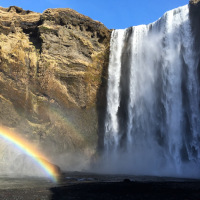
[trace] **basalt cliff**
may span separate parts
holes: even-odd
[[[98,142],[98,122],[101,117],[100,110],[105,107],[106,82],[109,52],[110,31],[102,23],[93,20],[70,9],[47,9],[43,14],[27,11],[15,6],[7,8],[0,7],[0,124],[13,130],[19,133],[41,147],[45,147],[46,151],[50,154],[68,152],[82,152],[90,157],[96,150]]]

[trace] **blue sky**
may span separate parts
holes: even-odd
[[[14,5],[21,7],[26,10],[31,10],[37,12],[42,12],[48,8],[71,8],[83,14],[101,22],[111,29],[114,28],[114,29],[125,28],[132,26],[143,24],[147,24],[153,22],[163,15],[165,12],[174,8],[188,4],[189,0],[97,0],[38,0],[0,0],[0,6],[4,7],[8,7]]]

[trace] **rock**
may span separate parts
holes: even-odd
[[[131,180],[127,178],[123,180],[123,183],[131,183]]]
[[[192,32],[195,43],[194,44],[194,51],[196,55],[195,56],[199,59],[196,64],[197,64],[197,72],[198,80],[200,80],[200,4],[200,0],[190,0],[189,5],[191,28],[192,26]]]
[[[41,161],[42,161],[43,165],[44,163],[46,167],[47,165],[50,169],[51,168],[52,171],[55,176],[56,174],[56,176],[59,180],[60,176],[61,178],[62,172],[59,166],[56,165],[48,161],[43,158],[36,158]]]
[[[191,22],[192,30],[195,40],[196,44],[195,45],[195,50],[196,52],[200,51],[199,47],[200,37],[199,38],[200,30],[200,0],[190,0],[189,4],[190,14],[190,18]]]
[[[101,84],[101,75],[105,60],[104,58],[106,55],[109,42],[110,32],[106,29],[104,25],[80,14],[70,9],[47,9],[41,17],[42,23],[39,27],[39,31],[42,39],[42,58],[43,66],[41,63],[39,71],[44,72],[46,67],[44,65],[49,65],[50,61],[52,63],[50,68],[54,71],[53,75],[57,81],[63,85],[67,91],[63,91],[63,87],[58,94],[58,89],[60,85],[51,79],[47,78],[50,84],[57,85],[56,92],[49,84],[46,92],[47,95],[55,93],[54,97],[60,104],[64,104],[66,106],[75,106],[81,108],[90,107],[96,103],[96,100],[98,89]],[[59,96],[64,94],[62,93],[69,93],[64,99]]]
[[[42,149],[52,155],[67,152],[74,152],[78,151],[89,156],[94,153],[97,145],[99,120],[99,108],[105,108],[105,101],[110,34],[112,32],[106,28],[102,23],[93,20],[70,9],[48,9],[42,14],[24,10],[15,6],[7,8],[0,7],[0,109],[0,124],[4,126],[11,127],[16,131],[21,133],[35,144],[43,147]]]
[[[200,14],[197,13],[199,13],[200,5],[200,0],[190,0],[189,3],[190,9],[190,13],[193,15],[200,15]]]
[[[200,1],[200,0],[190,0],[189,3],[191,5],[198,5]]]
[[[18,176],[39,176],[45,176],[47,175],[43,168],[39,165],[38,165],[37,161],[39,161],[41,162],[43,166],[48,167],[48,169],[50,169],[52,174],[59,180],[59,179],[62,174],[60,167],[46,160],[47,159],[37,157],[34,159],[31,157],[25,154],[22,154],[17,156],[11,165],[8,164],[9,168],[9,170],[13,173]]]

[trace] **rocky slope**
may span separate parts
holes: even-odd
[[[99,120],[101,115],[98,111],[105,107],[105,101],[106,81],[109,51],[110,31],[102,23],[93,20],[70,9],[48,9],[42,14],[24,10],[18,7],[12,6],[8,8],[0,8],[0,124],[20,133],[25,137],[31,139],[36,144],[49,154],[79,152],[83,153],[90,156],[95,152],[97,145]]]

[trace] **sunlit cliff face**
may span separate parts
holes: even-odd
[[[101,23],[93,20],[70,9],[48,9],[42,14],[24,10],[16,6],[12,6],[8,8],[0,8],[0,98],[0,125],[11,128],[28,138],[42,149],[42,151],[55,158],[58,163],[62,165],[64,169],[82,169],[83,160],[87,160],[87,166],[89,159],[96,151],[98,141],[98,111],[97,106],[103,107],[105,103],[106,74],[107,68],[109,49],[110,31]],[[78,166],[76,160],[80,160]]]

